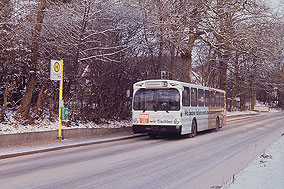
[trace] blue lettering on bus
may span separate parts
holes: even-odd
[[[208,115],[209,111],[198,111],[200,110],[195,111],[185,110],[185,116],[201,115]]]

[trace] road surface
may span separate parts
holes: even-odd
[[[250,162],[261,153],[284,132],[284,113],[270,113],[261,116],[228,122],[227,125],[218,132],[203,132],[194,138],[166,138],[150,139],[146,136],[127,140],[93,145],[19,157],[0,160],[0,188],[105,188],[148,188],[218,188],[227,182]]]

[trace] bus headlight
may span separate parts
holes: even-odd
[[[174,122],[176,125],[180,123],[179,122],[176,118],[174,121]]]
[[[138,119],[136,118],[134,119],[133,120],[134,125],[135,124],[139,123]]]

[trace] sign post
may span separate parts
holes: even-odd
[[[51,80],[60,81],[59,94],[59,126],[58,135],[58,139],[63,139],[62,134],[62,130],[61,109],[63,106],[62,94],[63,88],[63,60],[57,61],[59,60],[51,60],[50,74],[50,78]]]

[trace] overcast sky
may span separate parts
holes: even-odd
[[[276,7],[276,8],[280,6],[284,6],[282,5],[281,5],[280,1],[282,0],[264,0],[267,4],[273,6],[271,7]]]

